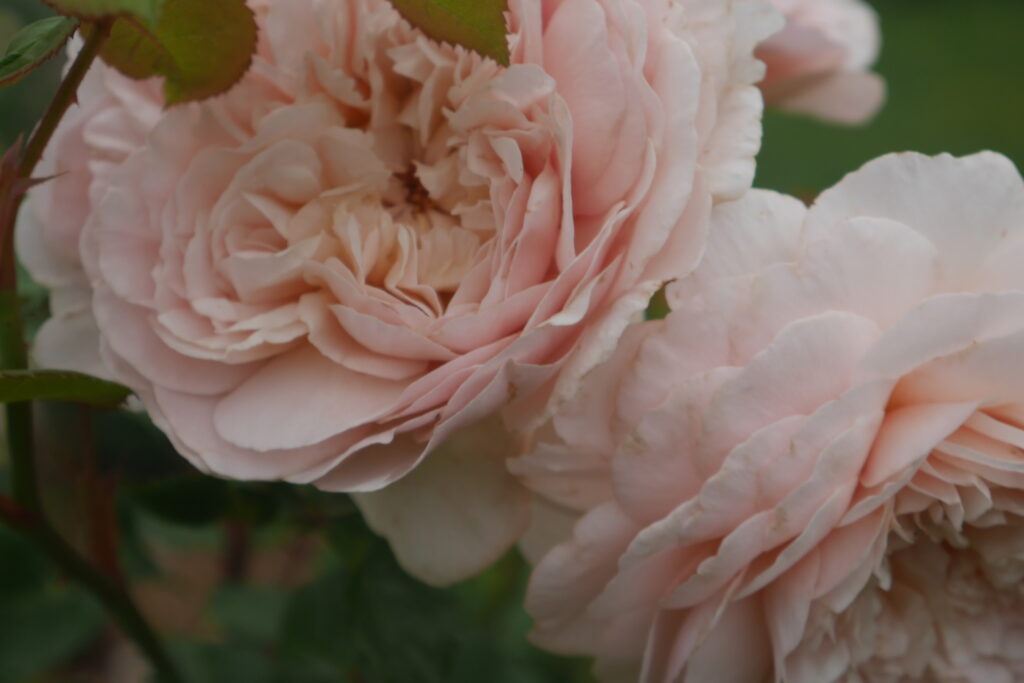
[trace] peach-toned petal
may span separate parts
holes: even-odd
[[[41,284],[50,288],[69,287],[80,289],[87,289],[87,282],[80,263],[75,259],[64,255],[63,251],[54,248],[48,241],[43,220],[38,214],[35,202],[22,204],[16,228],[16,239],[19,261],[32,273],[35,280]]]
[[[764,190],[752,190],[738,200],[724,204],[716,210],[706,254],[685,284],[692,287],[716,280],[752,274],[772,264],[796,261],[799,256],[802,223],[807,211],[806,206],[796,198]],[[676,292],[682,297],[689,296],[681,281],[669,286],[670,304],[677,305]]]
[[[58,369],[66,369],[102,377],[109,377],[109,372],[104,366],[99,353],[97,324],[90,307],[90,300],[78,289],[73,289],[64,297],[60,290],[51,290],[51,316],[36,333],[32,350],[33,360],[41,366]]]
[[[836,187],[821,194],[808,214],[808,227],[818,230],[856,216],[866,216],[892,219],[910,227],[933,242],[941,254],[945,281],[952,288],[969,289],[965,279],[976,275],[981,262],[1000,244],[1008,230],[1024,221],[1024,181],[1008,159],[993,153],[982,153],[958,159],[947,155],[929,157],[914,153],[902,153],[882,157],[867,164],[861,169],[849,175]],[[963,229],[969,223],[971,230]]]
[[[279,357],[268,363],[223,397],[217,404],[214,420],[218,433],[229,442],[256,450],[300,448],[318,443],[386,414],[403,388],[399,382],[359,374],[333,363],[314,349],[301,348]],[[278,418],[286,412],[291,416],[284,422]]]
[[[600,622],[588,620],[586,613],[587,603],[601,592],[604,584],[615,575],[617,557],[626,547],[632,534],[636,532],[636,526],[611,503],[593,509],[576,524],[571,540],[556,547],[541,560],[528,587],[526,603],[536,620],[532,640],[556,651],[566,653],[588,652],[598,639],[596,630]],[[573,633],[579,627],[584,629],[584,633]]]
[[[532,432],[528,452],[510,464],[541,505],[561,504],[581,520],[535,565],[527,607],[538,621],[536,642],[553,650],[594,656],[601,680],[638,680],[644,683],[786,680],[798,683],[933,680],[1017,680],[1024,676],[1024,659],[1016,652],[1024,606],[1018,588],[1024,576],[1020,539],[1024,521],[1024,288],[1009,262],[1024,242],[1024,183],[1008,161],[989,153],[959,159],[908,154],[884,157],[851,174],[806,211],[796,200],[761,191],[713,208],[711,235],[701,264],[666,290],[672,311],[664,321],[635,321],[604,365],[582,376],[572,395]],[[744,659],[731,656],[739,640],[750,650]]]
[[[566,100],[574,122],[573,177],[574,208],[585,215],[601,214],[628,191],[641,167],[651,131],[647,115],[652,106],[631,106],[636,102],[654,98],[648,86],[623,70],[617,55],[606,49],[610,41],[625,43],[626,51],[643,50],[644,17],[638,4],[617,3],[606,9],[593,0],[564,0],[549,17],[544,36],[545,62],[557,83],[560,95]],[[593,145],[592,140],[605,140],[607,144]]]
[[[163,342],[148,323],[146,310],[116,298],[108,289],[97,289],[94,293],[93,308],[100,331],[110,326],[112,318],[117,320],[118,334],[103,338],[113,352],[120,356],[148,380],[176,391],[192,391],[199,395],[210,395],[222,392],[236,386],[246,378],[251,369],[244,366],[227,365],[183,356],[175,352]]]
[[[155,395],[142,397],[155,422],[170,433],[177,450],[188,457],[201,469],[241,480],[296,479],[302,482],[302,474],[307,470],[346,451],[355,439],[350,435],[322,442],[303,449],[255,451],[232,444],[219,435],[214,424],[214,415],[217,405],[217,398],[185,394],[158,387]],[[183,426],[193,426],[188,430],[182,430]]]
[[[721,614],[711,632],[687,659],[685,672],[681,680],[685,683],[747,683],[764,679],[771,666],[771,649],[762,624],[761,608],[756,599],[748,599],[733,603]],[[735,649],[740,642],[743,648],[742,657]]]
[[[519,541],[518,548],[528,562],[532,565],[538,564],[548,552],[564,539],[571,535],[573,526],[578,520],[578,515],[567,509],[535,497],[530,504],[530,524]]]
[[[762,80],[765,74],[765,64],[755,56],[755,49],[767,38],[778,31],[785,19],[767,2],[744,0],[727,5],[713,0],[697,0],[687,4],[681,14],[684,21],[691,23],[694,37],[690,44],[700,62],[714,64],[720,76],[703,81],[702,88],[717,91],[717,96],[704,98],[698,118],[698,131],[704,142],[701,152],[701,166],[707,170],[707,182],[716,201],[738,199],[750,187],[755,171],[755,157],[761,147],[762,94],[752,85]],[[714,38],[715,34],[730,28],[737,33],[731,41],[722,41]]]
[[[925,362],[955,354],[968,348],[978,342],[1007,335],[1024,323],[1024,292],[1004,292],[939,294],[924,301],[889,329],[862,362],[859,373],[865,376],[880,376],[897,377],[908,373]]]
[[[850,388],[856,363],[871,346],[879,334],[877,325],[868,319],[850,314],[832,312],[794,322],[784,328],[767,348],[752,359],[743,372],[719,389],[711,400],[699,449],[714,460],[707,462],[705,474],[712,474],[719,464],[717,459],[742,442],[744,436],[785,417],[809,414],[817,407]],[[799,375],[801,383],[790,381]]]
[[[501,428],[496,421],[489,421],[469,427],[442,445],[414,472],[388,488],[374,493],[361,493],[353,496],[371,527],[393,543],[399,562],[412,574],[433,585],[446,585],[470,576],[500,558],[522,533],[528,520],[524,489],[505,471],[504,460],[516,448],[514,438],[494,438]]]
[[[912,404],[889,411],[884,424],[877,435],[874,447],[867,463],[861,472],[860,481],[866,487],[878,486],[892,476],[904,471],[927,456],[935,446],[956,430],[974,413],[978,406],[978,402],[964,403]]]
[[[316,468],[304,473],[300,483],[311,482],[324,491],[356,493],[379,491],[411,471],[423,457],[424,444],[415,440],[416,429],[432,422],[437,416],[429,413],[421,417],[401,424],[402,433],[395,427],[377,432],[359,442],[353,447],[318,464]]]
[[[849,125],[855,125],[867,121],[880,109],[886,98],[886,82],[876,74],[859,72],[838,72],[830,75],[794,83],[782,94],[777,91],[779,98],[779,108]]]

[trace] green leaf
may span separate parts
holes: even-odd
[[[156,481],[141,487],[134,493],[134,497],[143,508],[163,520],[186,526],[202,526],[213,523],[225,515],[228,507],[228,484],[223,480],[203,475],[189,475]]]
[[[40,553],[36,545],[21,535],[5,527],[0,527],[0,557],[5,558],[0,564],[0,605],[11,596],[22,595],[41,590],[44,583],[51,575],[48,559]]]
[[[93,599],[77,591],[68,590],[53,594],[35,592],[16,596],[6,596],[0,603],[0,683],[22,683],[65,661],[79,652],[101,633],[104,622],[103,612]]]
[[[671,311],[667,298],[666,287],[662,286],[652,297],[645,312],[645,319],[650,320],[657,320],[664,319]]]
[[[184,641],[171,642],[171,654],[188,683],[223,683],[227,681],[245,681],[245,683],[269,683],[271,675],[269,653],[250,644],[233,642],[215,644]],[[163,679],[159,679],[154,683],[161,683]],[[293,679],[289,678],[287,682],[291,683]]]
[[[62,14],[90,20],[116,16],[133,17],[150,24],[156,21],[160,13],[164,0],[42,0],[47,4]]]
[[[101,406],[115,406],[123,402],[131,393],[129,389],[118,384],[76,372],[56,370],[0,370],[0,403],[4,403],[34,400],[53,400],[73,402]]]
[[[10,42],[5,53],[0,59],[0,86],[12,85],[34,70],[59,51],[76,29],[78,24],[77,20],[60,16],[40,20],[26,26],[16,33]]]
[[[155,560],[146,538],[142,535],[138,518],[133,508],[124,500],[122,495],[118,505],[119,539],[119,557],[122,567],[128,576],[134,579],[143,579],[156,577],[161,574],[161,570]]]
[[[294,662],[322,660],[325,670],[334,671],[336,680],[339,674],[351,668],[354,658],[354,644],[350,638],[352,626],[362,615],[354,608],[350,573],[340,570],[325,573],[312,583],[292,593],[283,616],[281,649],[285,658]]]
[[[396,9],[411,23],[429,36],[437,40],[463,46],[493,59],[500,64],[508,66],[510,57],[506,34],[506,26],[504,14],[507,10],[507,0],[390,0]]]
[[[176,452],[164,433],[159,430],[145,413],[122,410],[98,412],[95,416],[96,452],[102,471],[118,471],[121,482],[125,484],[139,483],[194,472],[192,466]],[[138,457],[141,452],[146,457]]]
[[[225,92],[241,78],[247,70],[256,48],[257,28],[254,15],[243,0],[166,0],[158,21],[150,29],[124,19],[115,22],[108,40],[101,51],[103,59],[129,77],[140,79],[159,75],[165,78],[164,93],[168,105],[207,98]]]
[[[209,606],[211,617],[232,637],[252,643],[273,643],[277,641],[283,616],[287,605],[288,595],[284,592],[265,587],[227,585],[221,588],[214,596]]]
[[[235,519],[251,525],[261,526],[270,523],[278,514],[282,506],[281,496],[277,495],[279,491],[290,485],[286,484],[277,486],[266,483],[233,483],[227,496],[229,503],[229,516]]]

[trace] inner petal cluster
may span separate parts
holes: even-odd
[[[327,357],[354,370],[395,380],[416,375],[469,349],[493,343],[522,328],[558,269],[554,265],[561,211],[557,127],[548,114],[555,82],[540,69],[520,65],[507,70],[466,50],[436,45],[403,23],[387,3],[366,1],[354,12],[327,11],[315,5],[294,8],[315,24],[303,44],[294,45],[295,35],[275,35],[272,22],[252,75],[241,87],[206,110],[166,118],[154,137],[158,140],[185,139],[194,149],[178,153],[187,165],[177,185],[154,190],[172,195],[159,221],[162,235],[140,229],[132,244],[145,246],[148,258],[128,277],[113,241],[121,229],[105,230],[99,238],[100,261],[112,264],[106,280],[123,281],[122,296],[157,310],[157,334],[172,348],[191,357],[245,363],[274,356],[307,338]],[[473,320],[483,308],[493,312],[488,320]],[[155,166],[137,162],[143,175]]]

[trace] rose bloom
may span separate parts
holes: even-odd
[[[794,199],[761,190],[716,209],[708,251],[697,271],[670,286],[668,319],[633,325],[610,361],[587,375],[578,395],[537,433],[534,448],[511,465],[537,493],[539,513],[526,550],[539,560],[527,594],[538,644],[560,652],[596,655],[604,679],[699,683],[949,681],[1024,681],[1024,327],[1024,183],[1008,159],[986,153],[962,159],[902,154],[874,161],[825,192],[810,210]],[[562,538],[549,538],[565,519],[577,521]]]
[[[50,148],[49,169],[69,172],[32,200],[20,234],[23,259],[45,282],[74,290],[75,316],[57,301],[35,357],[50,366],[79,368],[91,332],[103,373],[131,387],[180,452],[205,472],[241,479],[280,479],[354,493],[372,526],[391,538],[404,565],[429,582],[462,578],[495,559],[518,537],[528,520],[527,497],[505,470],[504,455],[515,445],[493,415],[508,406],[508,420],[529,421],[612,349],[620,333],[670,274],[691,269],[703,248],[712,203],[740,195],[750,184],[759,143],[763,65],[753,57],[754,46],[782,24],[772,8],[752,1],[711,0],[686,6],[667,0],[514,0],[509,6],[511,65],[507,69],[464,49],[437,44],[407,24],[385,0],[278,0],[253,4],[262,30],[258,53],[247,77],[224,97],[168,110],[155,121],[137,105],[148,85],[82,91],[81,106]],[[94,135],[100,118],[135,120]],[[56,277],[41,267],[60,257]],[[67,230],[47,218],[59,210]]]
[[[877,58],[880,45],[878,18],[873,9],[862,0],[770,0],[786,16],[786,27],[759,46],[757,54],[767,65],[767,74],[761,85],[768,105],[844,124],[862,123],[876,113],[885,99],[885,82],[878,76],[868,71]]]
[[[39,330],[34,341],[33,356],[40,365],[73,369],[97,375],[109,376],[99,357],[99,337],[91,310],[91,289],[78,252],[81,232],[93,206],[110,187],[110,177],[121,162],[142,146],[148,133],[160,118],[163,103],[158,82],[151,81],[139,82],[128,79],[112,69],[99,66],[87,72],[77,92],[78,106],[71,107],[60,123],[36,171],[38,177],[53,177],[32,190],[26,208],[20,213],[16,236],[19,257],[37,281],[50,289],[50,319]],[[76,53],[81,43],[75,40],[69,52]]]

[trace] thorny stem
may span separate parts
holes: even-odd
[[[13,506],[0,506],[0,519],[36,543],[69,576],[84,586],[96,596],[123,631],[145,654],[164,683],[179,683],[183,681],[162,643],[125,588],[115,577],[107,576],[89,562],[56,531],[47,517],[39,491],[34,457],[32,404],[28,402],[6,403],[6,428],[14,497]],[[7,370],[27,369],[28,361],[19,309],[15,258],[13,246],[13,227],[24,184],[29,180],[60,121],[75,99],[76,91],[109,35],[113,19],[106,19],[93,24],[83,47],[72,64],[26,148],[15,173],[0,172],[0,316],[0,368]]]
[[[53,99],[28,144],[22,157],[19,169],[19,178],[29,178],[33,172],[58,125],[67,110],[75,101],[78,88],[109,35],[112,23],[111,19],[94,23],[84,44],[62,81]]]
[[[64,573],[85,587],[97,598],[120,627],[124,634],[130,638],[147,657],[159,675],[161,683],[182,683],[182,679],[152,626],[147,621],[123,586],[98,570],[91,564],[61,536],[53,528],[46,519],[40,516],[33,516],[27,523],[20,518],[9,515],[6,510],[0,508],[0,517],[9,525],[31,540],[52,558]]]

